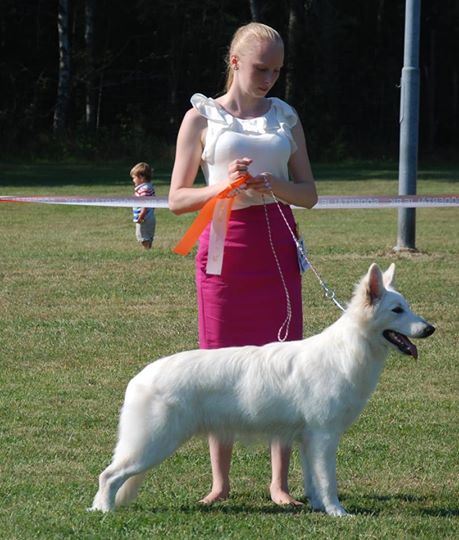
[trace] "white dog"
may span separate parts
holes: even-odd
[[[261,434],[290,443],[297,439],[301,447],[305,492],[313,509],[335,516],[346,514],[337,497],[336,476],[336,450],[341,435],[358,417],[375,388],[389,350],[393,348],[405,354],[417,357],[417,349],[407,338],[423,338],[432,334],[435,328],[411,311],[405,299],[393,287],[395,269],[394,264],[383,274],[374,263],[358,286],[349,305],[341,318],[321,333],[301,341],[268,344],[261,347],[251,346],[182,352],[151,363],[129,382],[119,422],[119,437],[112,463],[100,474],[99,487],[91,509],[106,512],[133,499],[148,469],[159,464],[194,434],[214,433],[224,440],[239,435]]]

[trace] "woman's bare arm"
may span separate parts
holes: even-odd
[[[175,215],[199,210],[212,197],[222,190],[222,185],[198,187],[193,187],[200,165],[203,146],[202,142],[207,126],[207,121],[194,109],[190,109],[185,115],[178,134],[175,159],[169,194],[169,208]]]

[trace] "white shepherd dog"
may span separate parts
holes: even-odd
[[[319,334],[300,341],[267,344],[261,347],[251,346],[181,352],[151,363],[129,382],[119,422],[119,437],[112,463],[100,474],[99,487],[91,509],[106,512],[130,501],[135,497],[147,470],[158,465],[193,435],[213,433],[223,440],[238,436],[260,434],[288,443],[300,441],[305,493],[313,509],[336,517],[347,514],[338,499],[336,481],[336,453],[339,440],[345,430],[356,420],[374,390],[390,348],[417,358],[417,349],[407,338],[425,338],[434,332],[434,327],[412,312],[403,296],[394,290],[394,264],[383,274],[377,265],[373,264],[356,289],[347,309],[337,321]]]

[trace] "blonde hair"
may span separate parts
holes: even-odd
[[[152,176],[153,170],[149,164],[144,162],[140,162],[133,167],[130,172],[131,177],[135,176],[139,176],[144,178],[149,181],[151,180]]]
[[[233,81],[234,74],[231,65],[231,57],[237,54],[241,54],[241,50],[245,47],[250,47],[251,44],[256,41],[264,41],[262,40],[276,42],[283,46],[283,41],[279,33],[274,29],[264,24],[256,22],[252,22],[237,29],[233,36],[226,58],[226,79],[225,90],[228,91]]]

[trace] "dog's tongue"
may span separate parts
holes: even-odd
[[[417,359],[418,355],[416,346],[404,335],[394,331],[389,330],[384,333],[385,337],[395,345],[396,345],[401,352],[407,355],[410,355]]]
[[[407,348],[408,354],[412,355],[416,360],[418,357],[417,347],[411,342],[406,337],[406,339],[405,343]]]

